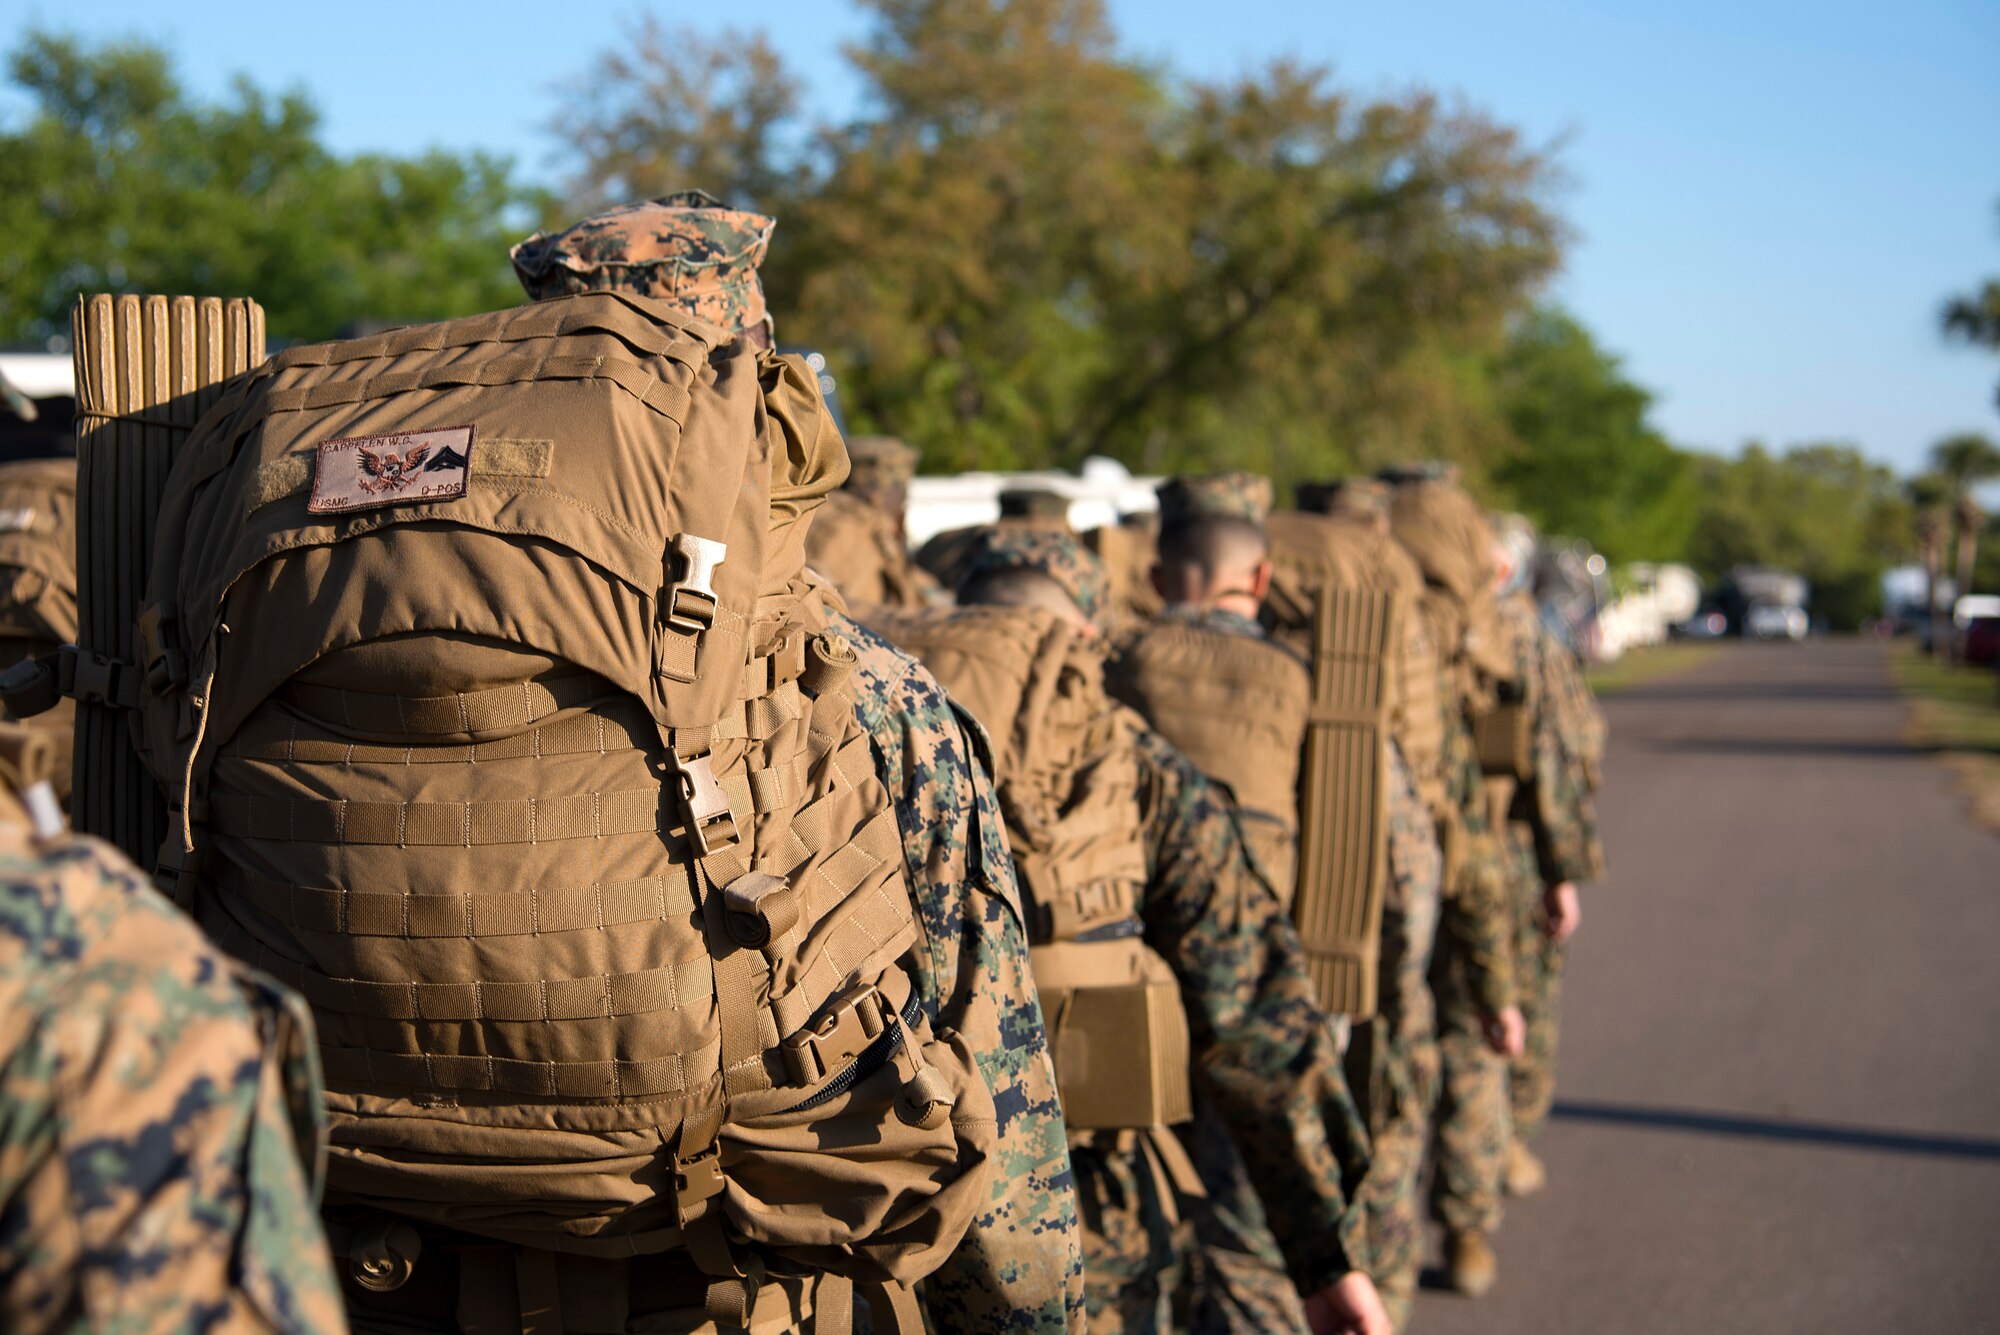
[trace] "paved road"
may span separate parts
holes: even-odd
[[[1499,1238],[1500,1284],[1476,1304],[1442,1292],[1422,1295],[1413,1326],[1422,1335],[1848,1334],[2000,1332],[2000,839],[1968,824],[1943,765],[1902,745],[1902,713],[1878,645],[1834,641],[1802,648],[1735,646],[1693,672],[1615,696],[1608,704],[1614,734],[1602,813],[1613,877],[1590,897],[1567,992],[1562,1101],[1542,1147],[1553,1181],[1544,1195],[1513,1205]]]

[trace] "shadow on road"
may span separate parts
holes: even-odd
[[[1977,1160],[2000,1160],[2000,1140],[1900,1132],[1637,1105],[1558,1100],[1551,1115],[1559,1119],[1631,1127],[1935,1157]]]
[[[2000,745],[1965,745],[1947,746],[1909,743],[1897,740],[1833,739],[1751,737],[1648,739],[1638,744],[1652,752],[1729,755],[1760,755],[1848,756],[1862,759],[1960,753],[2000,754]]]
[[[1876,701],[1896,698],[1898,692],[1891,686],[1871,683],[1841,684],[1821,682],[1777,681],[1708,683],[1700,681],[1670,682],[1636,686],[1620,690],[1612,697],[1622,704],[1628,702],[1702,702],[1713,703],[1775,701],[1796,703],[1842,701]]]

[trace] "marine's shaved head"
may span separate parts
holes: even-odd
[[[1041,609],[1054,613],[1083,633],[1094,633],[1095,627],[1061,583],[1047,574],[1029,568],[1008,568],[971,575],[959,588],[956,600],[962,605],[975,605]]]
[[[1206,514],[1179,520],[1164,527],[1158,540],[1159,560],[1154,572],[1155,586],[1169,604],[1203,603],[1222,595],[1239,594],[1261,598],[1268,571],[1268,542],[1262,526],[1237,516]]]

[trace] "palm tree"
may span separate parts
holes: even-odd
[[[1976,291],[1948,298],[1940,313],[1940,322],[1945,335],[2000,354],[2000,279],[1987,279]],[[2000,401],[2000,393],[1996,393],[1996,401]]]
[[[2000,447],[1983,435],[1962,432],[1936,443],[1930,453],[1931,467],[1949,486],[1950,507],[1956,530],[1957,593],[1961,596],[1974,592],[1972,584],[1978,537],[1986,517],[1974,494],[1980,484],[2000,477]]]
[[[1906,487],[1913,512],[1915,533],[1920,545],[1925,572],[1927,647],[1933,656],[1942,657],[1946,653],[1939,609],[1938,591],[1943,542],[1947,526],[1949,484],[1937,474],[1924,474],[1910,480]]]

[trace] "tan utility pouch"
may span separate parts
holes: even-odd
[[[1533,776],[1532,735],[1532,714],[1525,701],[1504,701],[1493,709],[1473,719],[1473,735],[1482,772],[1488,775],[1505,775],[1524,782]]]
[[[1191,1119],[1190,1036],[1177,980],[1164,959],[1137,937],[1088,942],[1066,941],[1031,948],[1032,965],[1054,1056],[1066,1123],[1073,1130],[1101,1130],[1171,1125]]]

